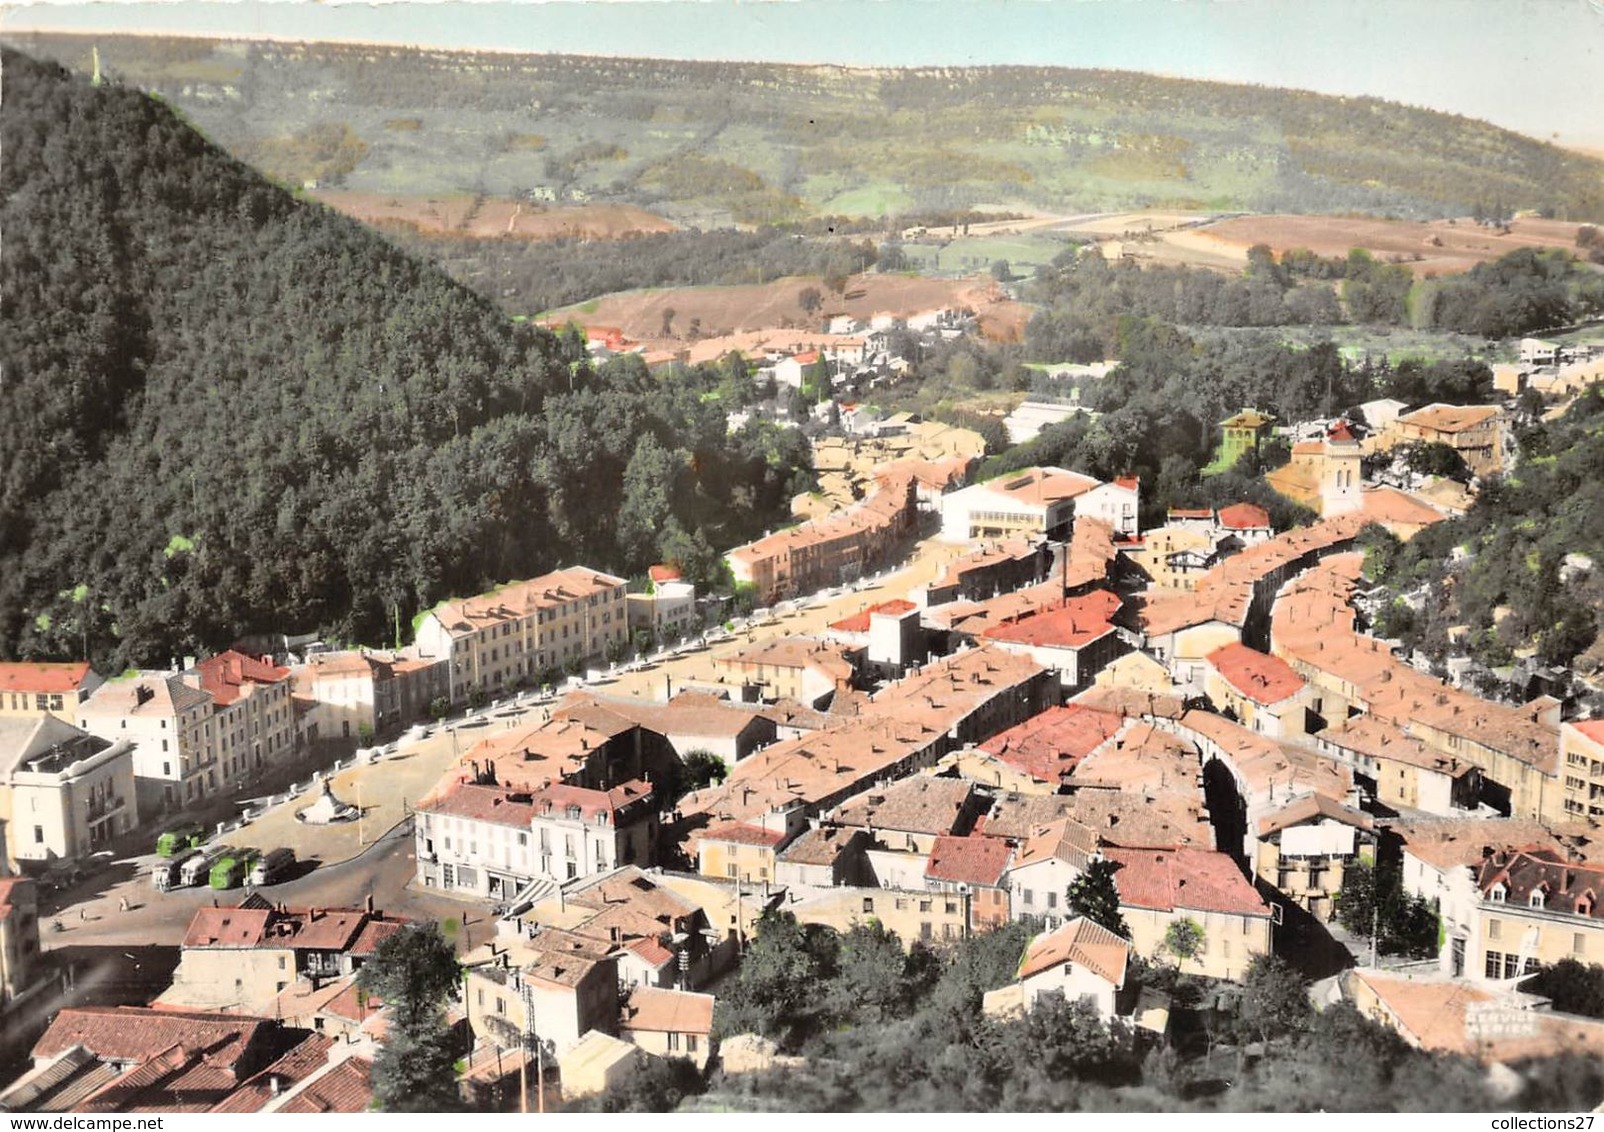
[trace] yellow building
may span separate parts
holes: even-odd
[[[1273,941],[1273,911],[1228,855],[1214,850],[1185,847],[1176,849],[1106,849],[1103,854],[1116,865],[1114,880],[1120,899],[1120,909],[1136,953],[1148,959],[1177,966],[1183,972],[1224,979],[1240,979],[1255,956],[1271,954]],[[1173,926],[1185,922],[1196,928],[1200,937],[1190,955],[1176,953],[1180,940],[1171,936]]]
[[[75,718],[77,705],[87,698],[103,681],[86,662],[52,663],[30,662],[0,662],[0,717],[53,714],[72,722]]]
[[[1453,448],[1463,459],[1473,474],[1482,476],[1503,470],[1503,413],[1499,407],[1490,405],[1466,406],[1435,403],[1399,417],[1390,431],[1401,442],[1440,443]]]
[[[844,934],[856,926],[878,921],[887,931],[896,934],[906,950],[916,941],[928,944],[963,939],[968,933],[970,896],[960,894],[880,888],[841,887],[783,904],[782,910],[792,913],[799,923],[823,925]]]
[[[1568,817],[1604,818],[1604,719],[1562,723],[1560,730],[1561,759],[1563,779],[1563,810]]]
[[[1250,452],[1257,453],[1261,443],[1272,436],[1275,417],[1253,408],[1247,408],[1220,423],[1222,439],[1214,464],[1225,469],[1233,468],[1242,455]]]
[[[1604,868],[1579,863],[1552,849],[1534,849],[1512,852],[1497,851],[1483,859],[1475,874],[1481,898],[1467,950],[1466,975],[1487,980],[1512,979],[1567,958],[1586,964],[1604,963],[1604,916],[1598,905],[1604,890]]]
[[[416,646],[423,657],[449,658],[448,698],[460,702],[475,688],[491,694],[535,681],[552,669],[601,661],[610,650],[621,650],[628,643],[626,581],[579,565],[521,582],[515,582],[474,598],[442,603],[421,618],[416,633]]]
[[[769,883],[775,876],[777,851],[786,840],[786,835],[757,825],[739,822],[725,822],[695,834],[698,871],[703,876],[753,883]]]
[[[632,991],[622,1007],[619,1024],[620,1036],[646,1052],[663,1058],[684,1058],[700,1069],[705,1069],[711,1054],[713,1014],[715,1002],[713,995],[657,988],[638,987]]]

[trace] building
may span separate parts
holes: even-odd
[[[290,669],[293,694],[307,704],[305,726],[314,740],[354,740],[394,732],[408,716],[403,714],[397,693],[397,681],[391,664],[366,651],[339,651],[313,655],[302,665]]]
[[[600,1094],[625,1082],[638,1071],[643,1054],[636,1045],[600,1031],[590,1031],[559,1060],[559,1070],[564,1101]]]
[[[926,885],[933,891],[968,896],[969,932],[984,931],[1007,923],[1011,915],[1008,869],[1013,851],[1008,841],[973,835],[963,837],[943,836],[937,838],[929,853],[925,874]]]
[[[477,1041],[491,1043],[505,1040],[506,1034],[533,1034],[546,1043],[559,1058],[578,1045],[583,1035],[594,1029],[613,1035],[618,1025],[618,988],[617,967],[612,944],[560,929],[513,923],[489,942],[463,957],[464,999],[468,1020]]]
[[[1051,930],[1062,924],[1067,914],[1067,892],[1069,887],[1100,854],[1097,835],[1092,829],[1071,818],[1061,818],[1046,824],[1034,826],[1015,854],[1007,875],[1012,915],[1017,919],[1037,919]]]
[[[18,1003],[39,988],[38,975],[42,967],[36,882],[24,877],[0,877],[0,1018],[6,1021],[5,1029],[11,1029]]]
[[[825,888],[846,885],[865,886],[869,880],[864,855],[871,841],[866,831],[823,825],[808,828],[778,851],[773,876],[778,885],[789,888],[821,887]]]
[[[1363,506],[1362,450],[1359,441],[1345,421],[1339,419],[1327,432],[1324,440],[1320,487],[1320,513],[1323,518],[1330,518],[1360,510]]]
[[[215,795],[227,785],[218,760],[212,697],[201,687],[199,677],[147,672],[108,681],[77,706],[78,727],[113,742],[127,741],[132,744],[138,811],[145,819],[189,807]]]
[[[884,848],[896,852],[929,854],[940,837],[966,836],[989,803],[969,782],[918,775],[898,780],[850,798],[826,815],[828,821],[841,827],[863,829]]]
[[[1261,442],[1271,439],[1275,417],[1255,409],[1246,408],[1233,416],[1221,422],[1222,440],[1213,465],[1223,470],[1231,469],[1244,454],[1251,453],[1257,456]]]
[[[231,650],[201,661],[195,668],[202,689],[211,697],[219,766],[224,783],[233,785],[259,776],[272,763],[286,760],[294,750],[296,730],[291,700],[292,683],[289,669],[274,665],[269,661]]]
[[[762,699],[773,701],[784,699],[795,700],[811,707],[817,707],[839,692],[850,689],[858,671],[851,652],[841,645],[805,637],[786,637],[761,642],[744,648],[732,655],[714,659],[714,669],[743,689],[754,689]]]
[[[51,713],[71,722],[76,718],[78,705],[88,698],[104,680],[85,662],[52,663],[44,662],[0,662],[0,718]]]
[[[1604,817],[1604,720],[1589,719],[1562,723],[1560,729],[1560,745],[1564,779],[1564,810],[1567,815],[1593,818]]]
[[[1352,768],[1359,786],[1388,808],[1406,808],[1445,816],[1475,810],[1480,800],[1482,777],[1479,767],[1432,748],[1387,722],[1361,714],[1324,729],[1314,736],[1318,749]]]
[[[978,749],[1013,771],[1056,792],[1066,784],[1079,762],[1119,732],[1123,722],[1118,714],[1091,709],[1079,703],[1053,707],[985,741]]]
[[[981,636],[1003,650],[1027,655],[1038,664],[1056,671],[1066,692],[1090,686],[1099,671],[1130,649],[1112,621],[1122,606],[1122,599],[1110,590],[1094,590],[1089,593],[1063,600],[1060,606],[986,629]]]
[[[621,1008],[618,1026],[619,1036],[647,1053],[666,1058],[682,1058],[691,1062],[699,1070],[705,1069],[712,1053],[713,995],[661,988],[639,987],[631,991]]]
[[[574,566],[526,581],[514,582],[477,597],[443,603],[422,616],[415,636],[420,657],[449,660],[447,696],[454,702],[464,701],[474,689],[492,695],[510,688],[534,684],[563,669],[576,670],[624,650],[628,641],[625,581],[582,566]]]
[[[0,718],[0,821],[5,827],[5,850],[10,861],[42,866],[52,862],[81,860],[139,825],[139,813],[134,768],[133,744],[126,740],[116,742],[89,734],[51,713]]]
[[[1114,881],[1119,893],[1121,915],[1127,925],[1133,950],[1145,958],[1176,965],[1181,971],[1213,978],[1240,980],[1255,956],[1272,954],[1275,912],[1227,854],[1204,848],[1157,849],[1107,849],[1104,854],[1116,867]],[[1196,928],[1200,937],[1194,954],[1181,956],[1171,946],[1171,930],[1184,922]]]
[[[560,782],[529,793],[484,781],[458,781],[447,784],[418,805],[415,831],[418,877],[423,886],[494,901],[507,901],[537,877],[559,882],[595,875],[628,864],[650,865],[656,858],[657,814],[651,786],[635,779],[604,791]]]
[[[654,564],[648,571],[649,587],[646,592],[625,595],[627,623],[631,634],[648,631],[656,643],[663,644],[679,640],[692,634],[701,627],[696,604],[696,586],[683,580],[675,567]]]
[[[756,706],[733,703],[701,691],[683,691],[664,703],[625,697],[606,697],[587,692],[576,692],[565,698],[556,710],[560,714],[588,703],[635,723],[648,732],[664,737],[680,760],[699,750],[714,755],[728,767],[776,740],[779,731],[774,718]]]
[[[830,587],[848,584],[889,561],[904,536],[912,531],[917,520],[916,482],[912,476],[901,475],[878,480],[875,492],[858,504],[730,550],[725,556],[737,587],[750,587],[757,601],[765,605]]]
[[[1134,538],[1139,532],[1140,498],[1140,479],[1134,476],[1122,476],[1109,483],[1100,484],[1077,498],[1075,502],[1075,519],[1093,518],[1107,524],[1119,538]]]
[[[1132,950],[1128,940],[1083,917],[1076,917],[1054,930],[1037,936],[1028,943],[1018,969],[1015,987],[987,995],[987,1013],[1005,1013],[1014,1003],[1027,1014],[1044,994],[1058,994],[1071,1003],[1079,1002],[1090,1006],[1104,1022],[1116,1016],[1116,996],[1123,987]]]
[[[980,601],[1046,580],[1054,558],[1050,544],[1040,540],[1019,538],[1007,540],[975,551],[945,566],[942,571],[925,589],[924,605],[932,607],[959,600]]]
[[[1205,656],[1203,691],[1217,708],[1249,729],[1273,738],[1291,738],[1306,733],[1305,706],[1308,698],[1304,681],[1284,660],[1232,642]]]
[[[1604,963],[1604,914],[1599,911],[1599,897],[1604,891],[1604,867],[1571,861],[1564,853],[1542,848],[1510,853],[1495,851],[1476,866],[1476,884],[1481,896],[1474,927],[1467,942],[1467,976],[1491,981],[1512,980],[1567,958],[1586,964]]]
[[[956,941],[966,937],[970,920],[969,897],[961,894],[934,892],[924,888],[858,887],[843,886],[814,892],[789,894],[782,910],[792,913],[801,924],[818,924],[843,934],[874,921],[899,940],[906,950],[916,942],[928,946]]]
[[[1492,405],[1466,406],[1435,403],[1417,410],[1400,415],[1394,423],[1393,432],[1398,442],[1438,443],[1453,448],[1463,459],[1473,474],[1482,476],[1501,471],[1504,459],[1503,440],[1504,419],[1501,408]]]
[[[300,979],[315,985],[353,974],[373,955],[381,943],[403,927],[406,921],[373,909],[284,908],[257,897],[249,897],[238,907],[202,907],[195,912],[183,942],[180,960],[169,989],[158,999],[158,1004],[169,1008],[262,1011]]]
[[[1020,537],[1067,539],[1075,510],[1075,499],[1102,485],[1097,479],[1057,467],[1033,467],[947,494],[941,501],[942,521],[941,538],[949,543]]]

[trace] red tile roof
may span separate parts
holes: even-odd
[[[1076,767],[1077,763],[1118,732],[1123,722],[1119,715],[1074,704],[1051,708],[981,744],[980,748],[1000,761],[1040,782],[1056,785]]]
[[[278,1111],[285,1113],[356,1113],[368,1111],[373,1099],[371,1062],[357,1057],[350,1057],[303,1087],[299,1092],[284,1103]]]
[[[327,1063],[329,1052],[336,1044],[334,1039],[320,1034],[315,1034],[302,1041],[287,1053],[252,1077],[226,1099],[209,1111],[224,1113],[252,1113],[261,1111],[274,1097],[323,1068]]]
[[[1011,855],[1011,848],[1006,840],[973,835],[965,837],[940,836],[936,838],[925,873],[926,879],[987,887],[999,887]]]
[[[1258,705],[1273,705],[1295,695],[1304,688],[1305,682],[1284,660],[1257,651],[1239,643],[1231,643],[1207,654],[1206,660],[1235,691]]]
[[[1037,936],[1027,947],[1018,971],[1018,979],[1023,980],[1065,962],[1078,963],[1118,988],[1123,982],[1131,948],[1128,941],[1085,917],[1077,917],[1050,933]]]
[[[1219,513],[1219,525],[1233,530],[1269,528],[1271,524],[1270,516],[1264,508],[1250,503],[1240,502],[1221,509]]]
[[[637,987],[630,994],[620,1013],[620,1028],[626,1030],[706,1035],[711,1033],[715,996],[659,988]]]
[[[1598,743],[1604,743],[1604,719],[1587,719],[1574,721],[1568,725],[1573,728],[1591,741]]]
[[[1214,850],[1191,848],[1153,850],[1109,848],[1104,855],[1117,866],[1114,881],[1123,905],[1162,911],[1186,910],[1269,917],[1271,909],[1228,854]]]
[[[76,691],[90,674],[89,662],[44,663],[34,662],[0,662],[0,692],[61,694]]]
[[[102,1059],[142,1063],[177,1045],[205,1054],[214,1063],[230,1066],[237,1063],[262,1028],[273,1025],[269,1020],[242,1015],[178,1011],[142,1007],[122,1006],[118,1007],[70,1007],[62,1009],[33,1048],[34,1058],[51,1058],[75,1046],[82,1046]]]
[[[785,835],[756,825],[742,822],[725,822],[700,831],[694,835],[696,840],[726,842],[730,843],[773,847],[778,845],[785,840]]]
[[[419,812],[444,815],[527,830],[538,811],[529,794],[518,794],[499,786],[480,785],[459,781],[435,789],[415,807]]]
[[[648,573],[650,580],[654,583],[677,581],[682,577],[681,572],[678,568],[671,565],[660,564],[649,567]]]
[[[1109,619],[1121,608],[1122,598],[1108,590],[1096,590],[1088,594],[1067,599],[1056,609],[1037,613],[1010,624],[998,625],[982,633],[987,639],[1036,647],[1081,648],[1112,633],[1115,629]]]
[[[919,608],[914,603],[901,599],[893,599],[869,607],[855,614],[831,624],[830,628],[843,632],[860,633],[869,632],[871,615],[877,613],[898,616],[914,611]]]
[[[290,677],[290,670],[233,650],[229,650],[199,662],[196,666],[203,687],[219,705],[230,705],[239,698],[247,684],[273,684]]]

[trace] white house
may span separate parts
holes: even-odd
[[[946,494],[941,501],[942,524],[941,539],[950,543],[1020,536],[1065,538],[1076,510],[1076,500],[1102,485],[1097,479],[1054,466],[1029,468]]]
[[[1057,993],[1069,1002],[1082,1002],[1094,1008],[1101,1019],[1108,1020],[1116,1015],[1116,995],[1124,985],[1131,949],[1129,941],[1084,917],[1077,917],[1055,930],[1035,937],[1026,948],[1018,972],[1016,984],[988,994],[983,1005],[988,1014],[1007,1014],[1017,1009],[1029,1013],[1043,995]]]
[[[1123,476],[1110,483],[1101,484],[1080,496],[1074,504],[1075,516],[1097,518],[1109,524],[1116,534],[1133,537],[1139,533],[1140,480],[1134,476]]]

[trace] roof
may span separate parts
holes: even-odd
[[[1072,818],[1066,817],[1033,828],[1012,861],[1011,869],[1017,870],[1048,860],[1056,860],[1083,870],[1099,847],[1096,832]],[[992,833],[990,818],[988,821],[987,836],[996,839]]]
[[[707,1035],[711,1033],[715,999],[713,995],[657,988],[635,987],[621,1009],[619,1023],[621,1030]]]
[[[1117,988],[1123,984],[1130,953],[1130,943],[1120,936],[1084,917],[1076,917],[1052,932],[1037,936],[1028,944],[1018,970],[1018,978],[1022,981],[1062,963],[1078,963]]]
[[[1061,468],[1043,466],[1030,468],[993,479],[977,486],[987,491],[1007,496],[1018,501],[1033,504],[1048,504],[1072,499],[1101,485],[1095,478]]]
[[[142,1063],[177,1045],[201,1053],[218,1065],[231,1066],[239,1062],[262,1028],[273,1025],[267,1019],[235,1014],[176,1011],[134,1006],[98,1007],[63,1007],[32,1049],[34,1058],[50,1058],[79,1045],[104,1060]]]
[[[583,566],[573,566],[524,581],[512,582],[495,590],[470,598],[443,602],[429,612],[451,636],[459,636],[504,621],[525,617],[541,609],[551,608],[625,587],[626,581]]]
[[[780,862],[797,865],[833,866],[844,852],[859,838],[863,836],[862,831],[831,826],[819,826],[805,831],[779,852],[778,858]]]
[[[1588,739],[1596,743],[1604,744],[1604,719],[1585,719],[1572,721],[1566,725],[1572,728]]]
[[[672,565],[660,564],[649,567],[648,576],[651,582],[660,583],[680,580],[682,576],[680,569]]]
[[[907,833],[950,834],[967,824],[970,816],[966,811],[973,793],[972,784],[960,780],[915,776],[881,787],[876,787],[841,804],[830,816],[839,825]]]
[[[1247,408],[1221,422],[1221,427],[1234,427],[1259,428],[1274,422],[1276,418],[1271,415],[1255,409]]]
[[[1283,660],[1257,651],[1239,643],[1231,643],[1209,653],[1205,659],[1237,693],[1262,706],[1277,704],[1301,692],[1305,685],[1304,680]]]
[[[1079,704],[1052,707],[980,744],[980,749],[1035,780],[1056,786],[1088,755],[1117,733],[1123,722],[1119,715],[1089,708]]]
[[[1311,821],[1333,821],[1364,831],[1373,829],[1373,821],[1369,815],[1335,801],[1323,795],[1310,792],[1258,818],[1257,833],[1262,837],[1272,835],[1285,829]]]
[[[1110,620],[1122,605],[1122,599],[1111,591],[1099,589],[1085,595],[1067,599],[1057,608],[1023,617],[1016,621],[987,629],[982,636],[995,641],[1039,647],[1078,649],[1109,635],[1115,630]]]
[[[1368,519],[1383,524],[1394,524],[1414,526],[1424,526],[1443,521],[1447,516],[1412,495],[1391,487],[1364,487],[1362,494],[1362,512]]]
[[[1453,434],[1480,426],[1499,414],[1500,408],[1491,405],[1465,406],[1435,403],[1398,417],[1400,423],[1424,430]]]
[[[56,775],[73,773],[73,768],[117,746],[109,740],[86,732],[58,716],[46,714],[0,717],[0,777],[20,770]],[[125,755],[131,752],[130,744],[124,742],[119,747]],[[106,762],[115,757],[115,753],[106,757]]]
[[[1270,907],[1228,854],[1211,849],[1189,848],[1155,850],[1109,848],[1104,855],[1117,866],[1113,879],[1122,905],[1165,911],[1188,910],[1236,915],[1270,917]]]
[[[356,955],[369,954],[379,942],[409,922],[403,919],[361,909],[241,907],[203,907],[196,909],[182,944],[183,948],[236,949],[281,949],[343,952]]]
[[[1545,825],[1536,821],[1517,819],[1422,819],[1393,821],[1390,828],[1404,840],[1404,852],[1443,872],[1462,867],[1477,865],[1495,851],[1509,852],[1522,848],[1559,849],[1559,841]]]
[[[1264,508],[1250,503],[1240,502],[1220,509],[1218,516],[1219,524],[1223,527],[1236,530],[1253,529],[1268,529],[1272,526],[1269,514]]]
[[[1475,770],[1474,766],[1435,749],[1392,724],[1369,715],[1359,715],[1340,722],[1320,732],[1317,737],[1318,741],[1379,761],[1397,763],[1458,778]]]
[[[364,1058],[352,1056],[311,1080],[279,1107],[278,1111],[285,1113],[357,1113],[367,1111],[373,1103],[372,1063]]]
[[[892,616],[900,616],[916,611],[919,607],[912,602],[902,599],[894,599],[876,604],[848,617],[832,623],[829,627],[842,632],[857,633],[869,632],[871,616],[877,614]]]
[[[154,672],[110,680],[100,686],[78,709],[81,715],[120,716],[154,718],[171,718],[194,708],[211,705],[212,697],[198,686],[192,686],[182,677],[168,673]]]
[[[967,837],[938,836],[930,853],[925,875],[928,880],[960,883],[984,887],[1000,887],[1011,856],[1011,848],[1005,840],[976,835]]]
[[[210,1111],[224,1113],[244,1113],[259,1112],[274,1098],[327,1065],[330,1052],[337,1046],[334,1038],[314,1033],[299,1043],[287,1053],[251,1077],[226,1099],[213,1107]]]
[[[264,685],[278,683],[290,675],[290,669],[274,665],[269,661],[250,656],[234,650],[228,650],[199,662],[196,666],[203,687],[219,705],[229,705],[250,692],[250,685]]]
[[[1604,920],[1604,910],[1598,906],[1604,893],[1604,867],[1590,866],[1570,860],[1561,852],[1550,849],[1528,849],[1509,854],[1498,852],[1483,859],[1477,870],[1477,886],[1486,895],[1496,887],[1503,886],[1507,903],[1527,906],[1534,893],[1541,893],[1543,907],[1551,911],[1597,920]]]
[[[715,825],[699,831],[695,835],[697,840],[771,847],[777,846],[785,840],[785,834],[747,823],[739,822],[728,822]]]
[[[538,811],[529,794],[516,794],[502,787],[457,781],[435,790],[417,804],[416,809],[421,812],[528,830]]]
[[[62,694],[78,691],[91,674],[91,666],[87,661],[77,662],[0,662],[0,692]]]

